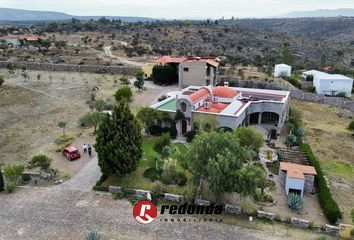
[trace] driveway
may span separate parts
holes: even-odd
[[[107,47],[103,47],[105,53],[108,57],[112,58],[117,59],[124,64],[140,67],[143,66],[143,63],[138,62],[130,60],[126,58],[116,56],[112,54],[111,49],[113,47],[109,46],[105,46]]]

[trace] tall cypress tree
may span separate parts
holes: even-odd
[[[0,166],[0,192],[4,191],[4,180],[1,170],[1,164]]]
[[[140,124],[133,114],[132,114],[128,105],[120,101],[114,108],[111,116],[107,114],[102,118],[96,135],[96,140],[95,149],[98,154],[98,163],[103,174],[109,176],[109,175],[120,176],[131,173],[137,168],[142,155],[142,135],[141,131],[142,129]]]

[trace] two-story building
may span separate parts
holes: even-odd
[[[176,58],[168,56],[164,56],[157,61],[157,65],[172,65],[176,67],[176,71],[178,75],[178,83],[180,88],[184,88],[188,86],[208,86],[210,85],[215,86],[218,82],[218,71],[219,63],[220,59],[213,57],[184,57]]]

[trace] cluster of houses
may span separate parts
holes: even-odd
[[[0,37],[0,44],[2,45],[6,45],[9,47],[14,47],[16,48],[24,46],[29,46],[27,47],[33,46],[33,47],[38,45],[39,38],[35,35],[31,35],[27,34],[29,35],[9,35]]]
[[[173,116],[178,111],[182,112],[185,117],[176,123],[177,135],[182,136],[190,131],[209,128],[212,121],[219,129],[233,130],[243,126],[253,125],[265,134],[268,139],[277,139],[281,132],[288,115],[290,103],[290,92],[277,90],[245,88],[230,87],[227,82],[219,83],[218,72],[220,58],[204,57],[176,57],[164,56],[144,69],[145,77],[150,77],[153,65],[173,65],[178,75],[178,85],[181,90],[170,93],[167,99],[150,106],[160,111],[165,112]],[[314,193],[314,179],[316,172],[312,166],[307,166],[295,163],[282,163],[280,165],[280,176],[283,180],[285,193],[294,192],[302,196],[306,192]],[[312,70],[303,72],[303,78],[313,77],[313,83],[317,93],[332,95],[343,93],[347,96],[351,96],[353,79],[339,74],[330,74],[323,72]],[[290,77],[292,69],[288,64],[276,64],[274,70],[274,77]],[[167,122],[161,124],[166,126]]]
[[[349,77],[339,74],[331,74],[324,72],[316,70],[309,70],[302,73],[303,80],[309,80],[313,81],[313,86],[315,89],[316,93],[320,94],[324,94],[330,96],[334,96],[339,94],[343,94],[347,97],[351,97],[353,86],[353,79]],[[276,64],[274,70],[274,77],[291,77],[291,66],[284,64]]]

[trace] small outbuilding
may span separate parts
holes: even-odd
[[[274,76],[277,77],[290,77],[291,75],[291,71],[292,67],[286,64],[276,64],[274,70]]]
[[[313,193],[315,192],[314,183],[315,176],[317,175],[315,168],[312,166],[298,164],[286,162],[281,162],[279,172],[280,181],[284,182],[285,188],[285,192],[287,196],[289,192],[293,192],[303,197],[303,192]]]
[[[313,76],[313,85],[315,88],[317,93],[322,94],[333,96],[334,96],[340,93],[344,93],[346,97],[350,97],[352,92],[353,84],[353,79],[349,77],[339,74],[330,74],[323,72],[315,70],[311,70],[309,71],[303,72],[303,77],[306,78],[309,76]]]

